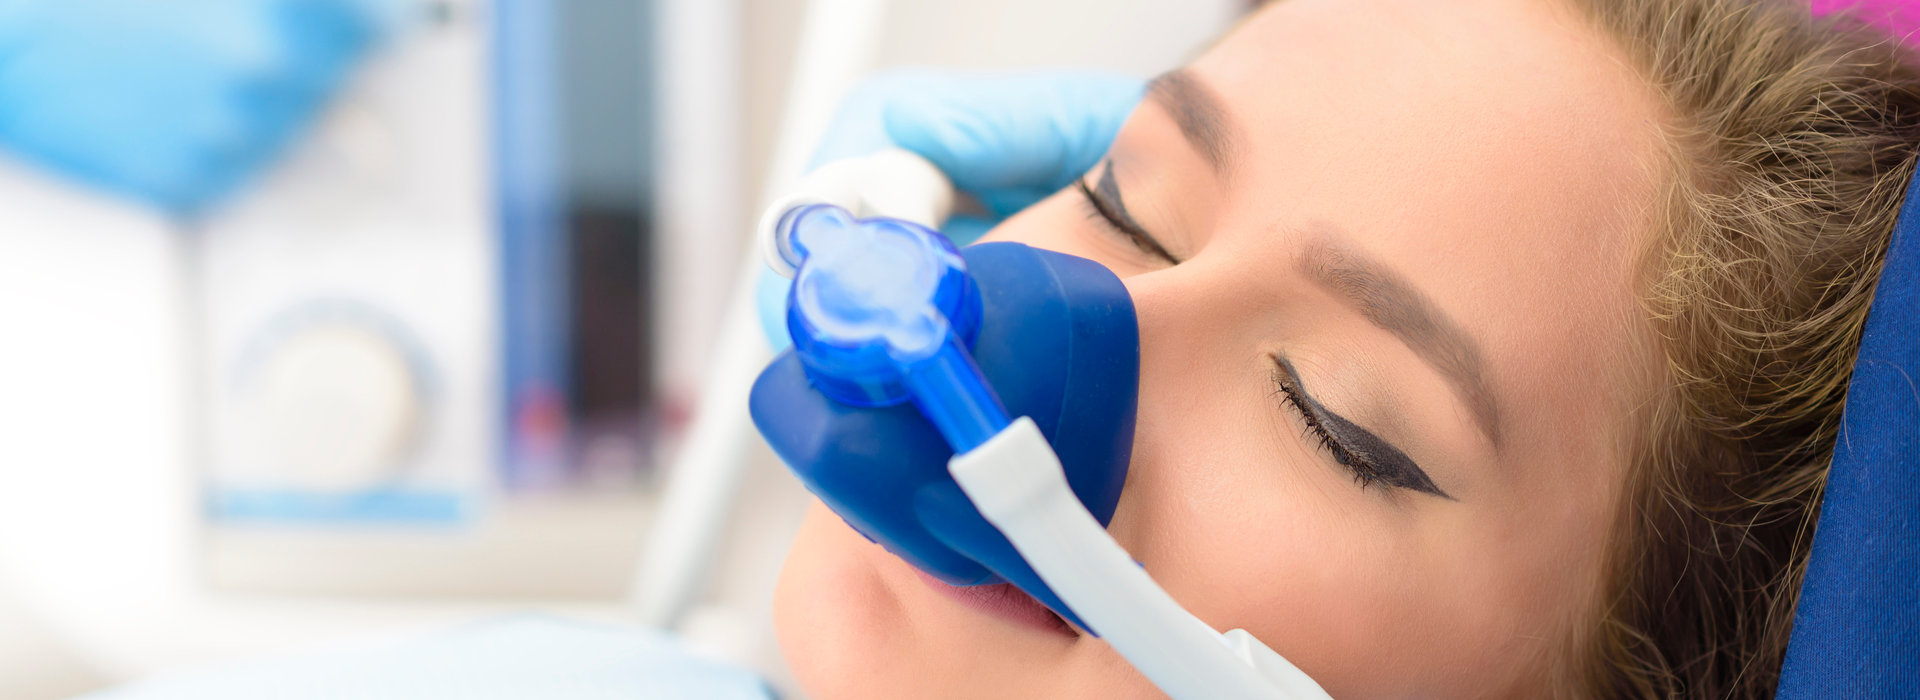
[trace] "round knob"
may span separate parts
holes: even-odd
[[[387,479],[411,446],[422,421],[423,405],[407,355],[392,339],[373,329],[345,321],[331,320],[295,329],[269,350],[251,378],[245,410],[254,448],[247,461],[270,474],[270,479],[282,487],[334,491],[370,487]]]

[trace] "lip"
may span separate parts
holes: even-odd
[[[1030,595],[1010,583],[961,587],[948,584],[916,568],[913,573],[930,588],[967,608],[1026,627],[1065,637],[1076,637],[1079,633],[1061,618]]]

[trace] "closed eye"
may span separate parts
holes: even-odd
[[[1091,188],[1087,185],[1084,178],[1075,181],[1075,186],[1093,210],[1093,218],[1099,219],[1110,229],[1128,239],[1130,243],[1143,252],[1175,265],[1181,262],[1164,247],[1155,236],[1149,233],[1128,214],[1114,177],[1112,163],[1108,160],[1103,168],[1097,185]]]
[[[1307,436],[1315,440],[1322,451],[1350,473],[1363,490],[1374,483],[1426,493],[1450,500],[1457,500],[1441,490],[1413,460],[1391,444],[1324,407],[1307,392],[1289,361],[1277,355],[1272,357],[1275,367],[1272,378],[1286,405],[1298,414],[1305,426]]]

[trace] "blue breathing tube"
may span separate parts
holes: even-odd
[[[753,420],[773,448],[813,493],[860,533],[918,568],[954,586],[1011,582],[1083,630],[1085,625],[963,493],[947,470],[949,458],[972,450],[1005,429],[1013,416],[1028,416],[1058,455],[1073,494],[1103,526],[1110,521],[1124,483],[1131,449],[1137,389],[1138,333],[1132,301],[1117,276],[1093,261],[1013,243],[988,243],[959,250],[934,230],[896,218],[858,218],[834,205],[816,204],[788,210],[777,224],[783,259],[796,270],[788,301],[787,325],[794,342],[756,381],[750,403]]]

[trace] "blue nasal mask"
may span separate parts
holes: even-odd
[[[754,386],[750,410],[763,435],[809,489],[856,530],[922,570],[956,586],[1012,582],[1074,624],[1086,627],[962,493],[946,469],[955,451],[968,451],[1005,428],[1010,416],[1030,416],[1059,457],[1073,493],[1104,526],[1111,517],[1126,477],[1136,403],[1138,334],[1131,298],[1117,276],[1093,261],[1013,243],[988,243],[957,250],[940,234],[912,222],[881,217],[860,220],[838,206],[814,203],[783,216],[780,254],[796,269],[786,317],[794,348],[770,365]]]
[[[1106,530],[1125,484],[1133,436],[1139,361],[1138,327],[1130,295],[1115,274],[1093,261],[1013,243],[985,243],[959,250],[929,226],[943,220],[954,194],[943,173],[911,152],[891,151],[823,167],[770,207],[757,228],[769,267],[792,278],[785,323],[794,344],[760,375],[751,392],[752,419],[774,450],[815,495],[854,529],[923,572],[956,586],[1011,582],[1076,626],[1095,634],[1175,700],[1228,698],[1318,700],[1327,697],[1314,681],[1243,629],[1218,631],[1180,606]]]

